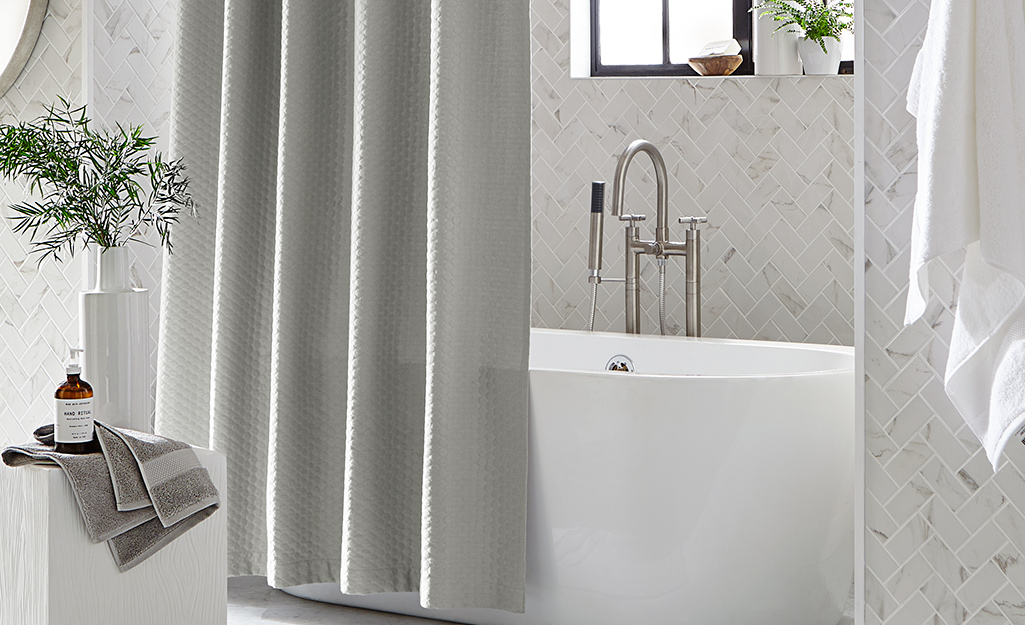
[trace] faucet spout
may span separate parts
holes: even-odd
[[[663,158],[654,144],[645,140],[636,140],[630,144],[618,159],[613,185],[613,194],[612,215],[622,217],[624,208],[625,182],[628,169],[633,159],[638,153],[643,152],[649,156],[655,168],[656,180],[656,217],[655,240],[659,243],[665,243],[669,241],[668,223],[668,204],[667,171]]]

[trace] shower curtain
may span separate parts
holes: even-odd
[[[527,0],[179,0],[171,151],[185,159],[202,215],[177,226],[172,255],[165,257],[157,393],[158,432],[222,451],[229,457],[229,573],[266,574],[274,587],[333,581],[349,594],[418,590],[426,608],[489,607],[522,612],[524,582],[529,270],[529,74]]]

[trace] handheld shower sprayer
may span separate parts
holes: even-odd
[[[593,181],[591,189],[590,220],[588,266],[590,274],[589,280],[592,284],[600,282],[600,272],[602,268],[602,252],[604,213],[605,181]]]
[[[588,263],[589,275],[588,280],[591,284],[592,296],[591,307],[589,319],[589,331],[593,331],[596,311],[598,285],[601,281],[604,215],[605,181],[593,181],[591,189],[589,244]]]

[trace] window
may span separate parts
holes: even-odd
[[[744,61],[733,75],[752,75],[754,71],[751,49],[753,19],[750,0],[577,0],[574,5],[589,8],[584,23],[574,21],[574,27],[588,28],[589,54],[575,45],[571,73],[574,77],[655,76],[697,76],[687,63],[688,58],[696,56],[707,43],[735,38],[739,43]],[[853,74],[853,36],[846,32],[841,39],[844,53],[839,73]],[[588,56],[590,67],[580,65],[576,58],[582,52]]]
[[[686,60],[697,55],[706,44],[714,41],[736,39],[740,44],[744,61],[734,74],[753,74],[750,48],[752,25],[751,0],[590,0],[591,76],[697,76]]]

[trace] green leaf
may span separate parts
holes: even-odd
[[[12,205],[13,231],[30,236],[34,252],[40,253],[40,260],[73,255],[77,244],[94,243],[104,248],[139,240],[140,227],[153,225],[161,237],[161,245],[171,250],[170,231],[183,210],[194,216],[197,208],[188,189],[189,181],[183,174],[185,167],[181,160],[166,164],[159,153],[149,157],[157,138],[144,135],[142,126],[116,124],[113,130],[92,131],[85,107],[74,107],[67,99],[60,98],[38,119],[13,125],[0,125],[0,176],[26,182],[30,193],[42,199]]]
[[[752,8],[759,16],[768,17],[774,21],[783,23],[773,31],[774,34],[786,28],[786,32],[800,32],[809,39],[815,41],[826,51],[824,39],[829,38],[839,39],[843,32],[853,32],[853,4],[848,0],[765,0]]]

